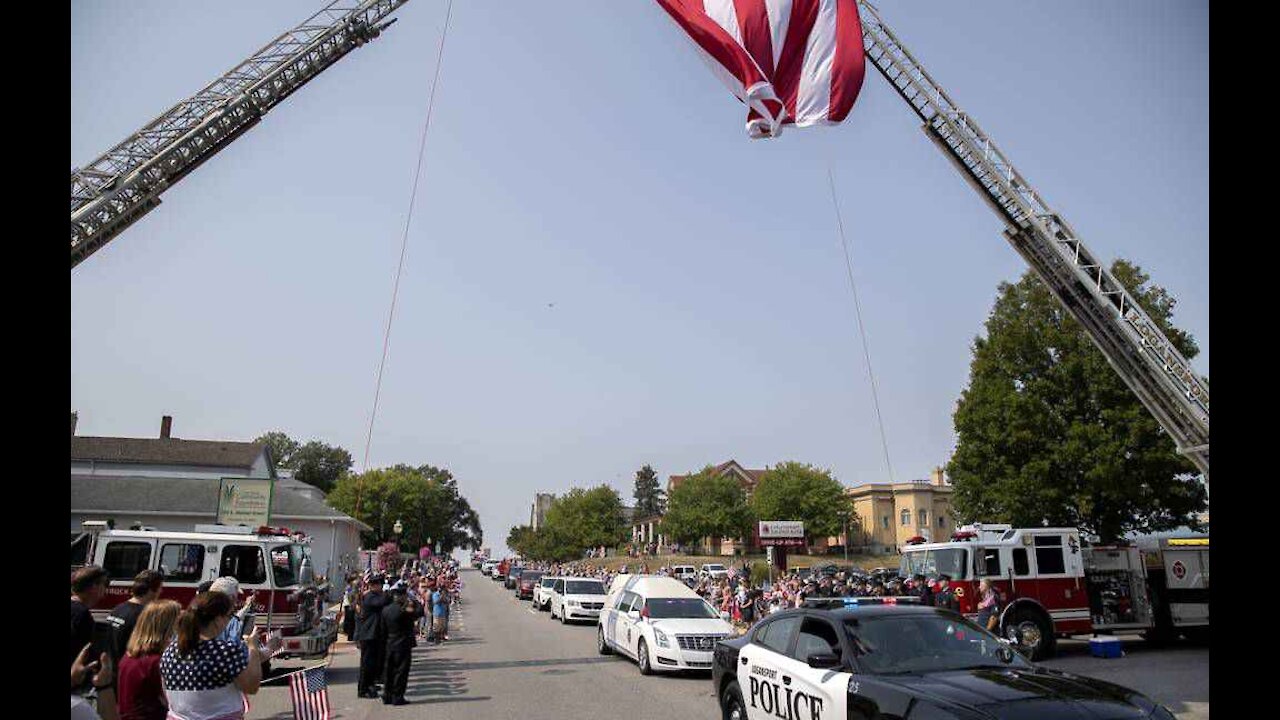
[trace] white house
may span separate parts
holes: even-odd
[[[85,520],[113,520],[117,527],[127,528],[136,523],[164,530],[191,530],[195,524],[213,524],[216,520],[220,484],[223,477],[251,477],[275,479],[270,524],[300,530],[310,536],[313,565],[316,573],[332,576],[357,566],[361,531],[371,528],[326,504],[323,492],[285,474],[275,475],[267,446],[255,443],[177,439],[170,436],[172,418],[164,417],[159,438],[71,437],[70,530],[73,538]]]

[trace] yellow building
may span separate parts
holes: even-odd
[[[846,493],[852,502],[860,523],[859,532],[851,538],[850,548],[877,554],[894,552],[913,537],[921,536],[933,541],[949,538],[956,526],[951,513],[951,497],[953,490],[940,467],[934,469],[929,480],[917,480],[895,483],[873,483],[847,488]],[[829,538],[831,545],[843,545],[843,537]]]

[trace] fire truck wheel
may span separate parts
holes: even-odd
[[[1014,612],[1005,625],[1005,634],[1020,650],[1034,661],[1039,661],[1052,657],[1056,646],[1056,640],[1049,622],[1042,613],[1031,609],[1023,608]]]

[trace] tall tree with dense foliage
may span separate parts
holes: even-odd
[[[271,431],[260,436],[253,441],[267,445],[273,466],[273,472],[280,468],[292,470],[294,478],[318,488],[327,493],[333,489],[339,479],[349,473],[353,463],[352,455],[343,448],[315,440],[302,444],[280,431]]]
[[[614,489],[605,484],[589,489],[575,488],[555,499],[546,514],[546,525],[554,532],[563,533],[564,541],[570,543],[579,554],[585,549],[602,546],[614,547],[623,541],[627,534],[621,499]]]
[[[665,493],[661,490],[657,474],[651,466],[647,464],[635,473],[634,489],[633,494],[636,505],[636,513],[638,517],[657,515],[663,512],[665,505]]]
[[[753,515],[760,520],[792,520],[804,522],[806,535],[810,538],[823,538],[840,534],[843,529],[840,511],[849,501],[840,482],[833,477],[830,471],[797,462],[783,462],[766,471],[757,485],[749,502]]]
[[[403,530],[398,539],[403,551],[416,552],[421,546],[439,544],[444,555],[456,548],[479,549],[484,539],[478,516],[460,493],[455,480],[448,470],[425,465],[416,468],[405,465],[397,465],[392,467],[375,469],[356,475],[348,475],[339,480],[327,499],[331,505],[371,526],[374,530],[363,537],[366,544],[397,539],[393,531],[396,522],[401,521]]]
[[[959,442],[947,469],[955,489],[953,504],[959,517],[969,521],[1007,522],[1023,526],[1077,526],[1109,542],[1131,531],[1163,531],[1185,525],[1198,527],[1197,514],[1207,507],[1207,492],[1191,463],[1176,453],[1174,444],[1073,319],[1034,274],[1028,271],[1016,284],[1002,283],[984,335],[974,340],[970,379],[953,416]],[[1199,352],[1192,336],[1170,324],[1175,300],[1136,266],[1119,259],[1111,271],[1188,360]]]
[[[292,456],[300,447],[299,443],[291,438],[286,433],[279,431],[272,431],[255,438],[254,442],[267,445],[273,468],[290,468],[289,462]]]
[[[661,533],[681,544],[695,543],[704,538],[744,537],[749,534],[753,516],[747,504],[745,492],[735,477],[729,476],[717,476],[714,467],[708,466],[698,473],[690,475],[672,490],[668,498],[667,509],[662,521]]]
[[[340,447],[330,445],[314,440],[306,443],[296,450],[290,458],[288,467],[292,469],[294,478],[327,492],[331,490],[340,478],[349,472],[353,464],[352,456],[348,451]]]

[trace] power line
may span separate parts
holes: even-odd
[[[844,255],[848,279],[854,303],[856,317],[873,398],[873,402],[882,442],[882,446],[890,481],[894,483],[894,475],[890,459],[886,434],[879,402],[877,388],[872,367],[866,335],[853,273],[851,256],[846,237],[836,193],[832,170],[828,166],[828,177],[832,201],[837,221],[840,240]]]
[[[443,52],[451,19],[452,0],[449,0],[445,21],[438,48],[436,65],[430,92],[424,125],[421,135],[419,150],[407,215],[402,236],[402,245],[394,283],[390,308],[385,330],[382,353],[378,371],[372,408],[370,416],[362,465],[362,471],[367,470],[372,434],[377,412],[383,375],[389,347],[389,342],[400,283],[406,255],[408,238],[421,175],[427,137],[433,113],[435,95],[441,69]]]

